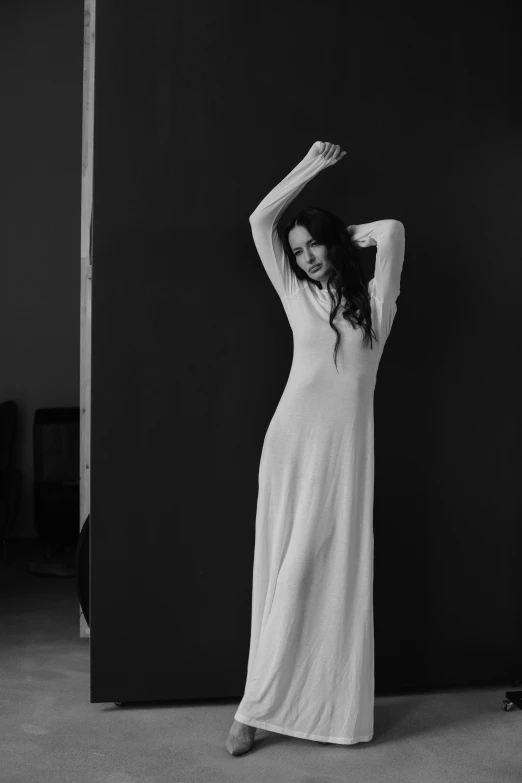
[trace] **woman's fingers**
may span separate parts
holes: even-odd
[[[331,153],[332,144],[328,142],[324,142],[324,145],[322,153],[325,159],[329,159],[329,157]]]
[[[340,145],[327,142],[325,145],[324,156],[327,161],[336,162],[342,158],[346,153],[345,151],[341,151]]]
[[[319,154],[323,156],[326,161],[334,163],[343,158],[347,151],[342,151],[340,146],[333,143],[327,142],[319,142],[321,141],[315,143],[316,148],[317,147]]]

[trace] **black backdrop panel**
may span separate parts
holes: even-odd
[[[521,111],[515,86],[521,60],[510,4],[496,3],[490,15],[476,7],[472,15],[453,4],[326,3],[152,2],[99,3],[96,12],[90,602],[92,702],[242,696],[248,653],[257,480],[263,438],[287,380],[292,357],[292,335],[281,304],[261,264],[252,241],[248,217],[267,192],[291,170],[318,138],[341,144],[348,156],[305,187],[290,208],[319,204],[338,212],[348,225],[392,217],[404,222],[408,241],[397,317],[380,367],[376,395],[375,581],[376,691],[508,680],[520,672],[522,653],[520,622],[521,584],[515,556],[520,550],[520,317],[519,184],[522,176]]]

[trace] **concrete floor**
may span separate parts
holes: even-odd
[[[348,746],[322,744],[258,730],[253,750],[244,756],[231,757],[223,747],[237,702],[202,702],[123,708],[111,704],[89,704],[89,639],[79,639],[79,608],[75,578],[44,576],[29,572],[28,563],[44,557],[36,540],[8,541],[8,565],[0,549],[0,781],[22,783],[193,783],[232,781],[242,783],[327,783],[353,781],[357,783],[522,783],[522,711],[517,708],[507,712],[502,709],[502,701],[509,686],[401,696],[375,697],[375,735],[371,742]]]

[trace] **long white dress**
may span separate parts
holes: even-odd
[[[373,558],[374,434],[373,400],[378,364],[395,316],[405,245],[404,226],[397,220],[383,220],[351,227],[352,240],[360,247],[377,245],[375,274],[368,286],[372,307],[372,323],[379,342],[362,347],[363,332],[338,315],[335,322],[341,334],[336,370],[332,356],[336,335],[329,324],[330,294],[293,275],[275,227],[280,214],[311,178],[330,164],[312,150],[263,200],[250,217],[254,241],[265,270],[280,297],[293,332],[294,354],[288,381],[265,436],[260,463],[253,574],[251,636],[245,692],[234,717],[244,724],[309,740],[343,744],[371,741],[373,734],[374,686]]]

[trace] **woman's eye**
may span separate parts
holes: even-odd
[[[315,245],[318,243],[314,240],[309,244],[314,245]],[[298,255],[300,251],[296,251],[294,255]]]

